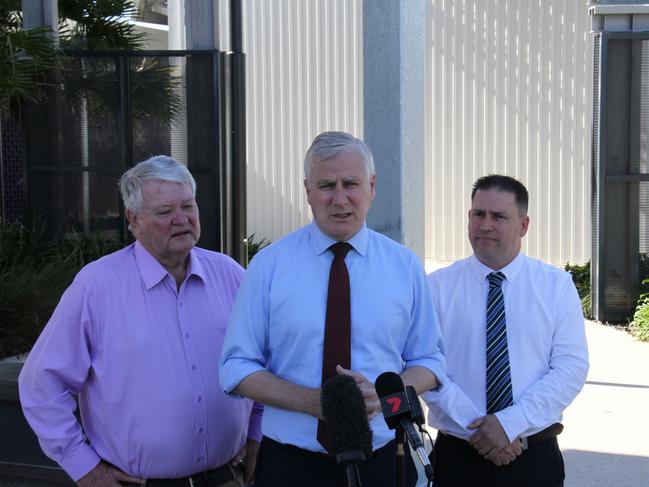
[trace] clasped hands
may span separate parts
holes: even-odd
[[[496,416],[492,414],[488,414],[473,421],[468,427],[469,429],[476,430],[468,441],[476,450],[482,456],[493,463],[497,466],[502,466],[507,465],[516,459],[523,452],[522,443],[517,437],[511,444],[502,426]]]

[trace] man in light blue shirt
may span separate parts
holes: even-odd
[[[313,214],[313,222],[262,250],[253,260],[242,283],[230,320],[221,358],[220,378],[224,391],[249,397],[266,404],[262,424],[263,438],[255,486],[341,486],[342,474],[317,438],[318,418],[322,418],[320,395],[323,372],[323,353],[329,277],[333,256],[330,247],[337,242],[346,242],[352,247],[344,259],[349,275],[351,327],[350,368],[337,367],[336,372],[354,377],[363,394],[373,435],[374,456],[361,469],[361,478],[364,485],[392,486],[395,478],[395,442],[380,413],[380,405],[374,386],[377,376],[386,371],[399,372],[406,385],[413,385],[419,393],[436,388],[445,371],[440,333],[423,269],[417,256],[406,248],[366,227],[365,220],[375,194],[376,178],[372,155],[366,144],[345,132],[325,132],[316,137],[305,157],[305,189]],[[416,480],[412,460],[408,457],[406,485],[414,485]]]

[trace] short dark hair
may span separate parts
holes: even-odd
[[[519,181],[509,176],[493,174],[478,178],[474,183],[471,194],[471,201],[473,201],[475,195],[478,190],[485,190],[496,189],[494,190],[513,193],[515,197],[515,201],[521,216],[527,215],[529,199],[529,193],[525,186]]]

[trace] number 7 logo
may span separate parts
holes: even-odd
[[[401,400],[399,397],[391,397],[386,399],[386,401],[392,408],[390,412],[392,413],[396,413],[400,410]]]

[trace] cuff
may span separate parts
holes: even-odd
[[[246,377],[258,371],[267,370],[262,366],[256,362],[240,359],[230,359],[220,367],[220,380],[221,386],[225,393],[237,397],[242,397],[232,393]]]
[[[60,460],[59,463],[61,467],[75,482],[85,475],[98,465],[101,459],[86,442],[80,444],[78,448],[65,458]]]
[[[252,408],[249,420],[247,437],[259,443],[261,442],[262,436],[262,432],[261,423],[263,411],[263,406],[255,401]]]
[[[521,410],[517,405],[513,405],[494,414],[501,424],[510,442],[519,437],[522,433],[528,429],[528,422]]]
[[[445,369],[444,364],[433,358],[425,358],[405,362],[404,370],[410,368],[414,366],[419,366],[424,368],[428,370],[434,374],[438,383],[438,388],[444,385],[445,381]]]

